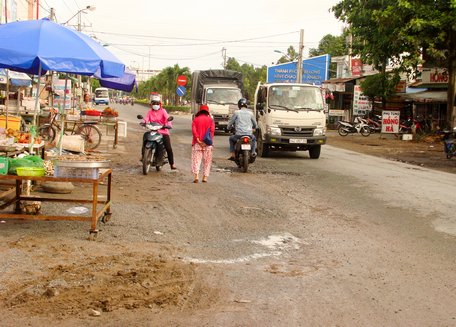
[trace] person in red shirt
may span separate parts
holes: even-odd
[[[153,95],[151,98],[150,106],[151,108],[144,119],[144,123],[153,122],[158,123],[162,125],[172,126],[171,122],[167,120],[169,116],[166,110],[161,106],[161,100],[159,96]],[[168,158],[168,161],[172,170],[177,169],[174,162],[173,151],[171,145],[170,134],[169,129],[162,129],[158,131],[163,136],[163,140],[164,146],[166,150]],[[143,140],[144,143],[144,137]]]
[[[203,175],[202,182],[206,182],[210,172],[212,161],[213,144],[208,145],[203,141],[204,137],[209,128],[210,131],[211,139],[214,140],[215,124],[209,113],[209,106],[202,104],[198,113],[196,113],[192,123],[192,133],[193,137],[192,142],[191,169],[194,176],[194,183],[198,183],[199,179],[198,177],[202,161],[203,163]]]

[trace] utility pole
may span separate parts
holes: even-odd
[[[222,48],[223,65],[223,69],[226,69],[226,48]]]
[[[302,66],[303,59],[304,39],[304,31],[302,28],[300,31],[300,37],[299,50],[297,64],[297,76],[296,81],[297,83],[301,83],[302,81],[302,73],[303,75]]]

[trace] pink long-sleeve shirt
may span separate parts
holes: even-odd
[[[167,120],[169,116],[165,109],[161,107],[159,110],[155,110],[151,109],[148,111],[146,116],[144,119],[144,123],[155,122],[164,125],[172,127],[172,123],[167,121]],[[169,129],[160,129],[158,132],[163,135],[170,135]]]
[[[214,139],[215,125],[213,119],[208,115],[201,114],[194,118],[192,122],[192,132],[193,136],[192,141],[192,145],[194,145],[198,141],[195,139],[200,138],[198,139],[203,140],[205,133],[209,127],[211,132],[210,132],[212,139]]]

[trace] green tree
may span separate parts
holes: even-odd
[[[456,86],[456,0],[449,0],[344,0],[335,5],[332,9],[336,17],[349,24],[348,31],[352,36],[353,41],[352,46],[353,54],[359,54],[364,62],[371,64],[385,76],[387,63],[395,64],[394,74],[402,72],[413,73],[412,69],[422,60],[422,55],[427,54],[425,59],[443,63],[447,69],[449,77],[448,90],[447,125],[454,126],[456,120],[454,109]]]
[[[321,39],[319,43],[318,48],[309,48],[309,56],[312,57],[318,56],[326,54],[330,54],[332,56],[341,56],[348,55],[348,48],[346,42],[346,35],[335,36],[328,34]]]
[[[248,100],[253,101],[256,88],[259,81],[265,81],[266,77],[267,67],[263,66],[259,68],[252,65],[246,64],[240,65],[235,58],[230,57],[227,61],[226,69],[241,72],[243,76],[244,89],[242,90],[244,95]]]
[[[340,56],[344,56],[349,54],[349,50],[347,45],[346,38],[347,38],[345,34],[339,36],[335,36],[328,34],[321,39],[319,43],[318,48],[309,48],[309,56],[312,57],[328,54],[332,57]],[[330,63],[330,77],[332,78],[336,77],[337,69],[337,63]]]
[[[157,76],[152,77],[148,80],[139,84],[138,88],[138,92],[134,92],[133,95],[144,99],[148,99],[151,92],[156,92],[162,95],[162,100],[167,103],[174,105],[178,104],[178,95],[176,94],[177,82],[177,77],[184,74],[190,82],[190,69],[187,67],[180,67],[177,63],[176,65],[164,68]],[[186,88],[188,88],[192,85],[187,85]]]

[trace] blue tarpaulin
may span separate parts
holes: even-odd
[[[9,80],[11,86],[20,87],[31,87],[32,83],[31,79],[27,74],[23,73],[17,72],[10,70],[8,73]],[[2,84],[6,84],[6,70],[2,68],[0,68],[0,83]]]
[[[13,22],[0,25],[0,67],[7,68],[30,74],[38,75],[41,68],[41,74],[48,70],[66,73],[91,76],[99,69],[102,77],[118,77],[124,74],[125,65],[103,46],[85,34],[53,22],[46,18],[44,19]]]
[[[120,77],[105,78],[101,77],[100,71],[93,76],[100,81],[101,86],[113,89],[122,91],[131,92],[135,86],[137,87],[136,79],[136,75],[132,71],[125,69],[124,75]]]

